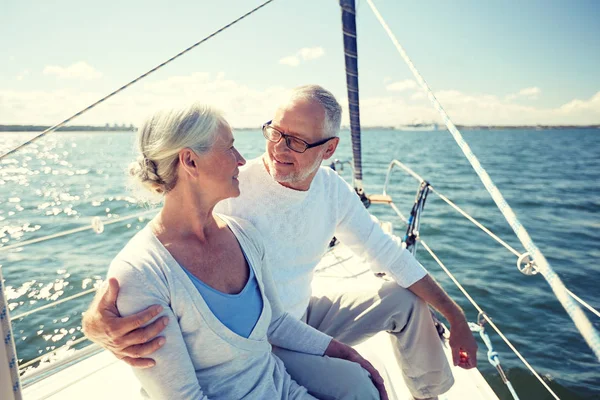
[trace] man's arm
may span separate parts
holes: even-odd
[[[452,350],[453,364],[461,367],[467,369],[473,368],[477,366],[476,354],[478,346],[468,325],[468,323],[463,311],[446,293],[441,287],[430,275],[427,275],[407,288],[432,306],[444,316],[450,324],[450,346]]]
[[[116,305],[119,288],[119,284],[116,278],[110,278],[104,288],[99,290],[83,317],[82,326],[83,331],[87,338],[112,352],[116,357],[137,368],[148,368],[155,365],[155,360],[144,357],[153,353],[164,345],[165,337],[157,337],[165,328],[169,322],[167,317],[160,318],[149,325],[144,327],[151,320],[162,312],[163,308],[158,305],[151,306],[140,312],[127,317],[121,317]]]
[[[338,193],[338,203],[336,209],[340,213],[335,235],[357,255],[366,259],[371,266],[384,271],[390,276],[401,286],[410,290],[416,295],[439,311],[447,319],[451,326],[450,342],[454,364],[467,369],[475,367],[477,363],[476,358],[477,345],[466,319],[462,310],[433,279],[409,251],[403,248],[400,239],[392,235],[385,234],[379,225],[372,217],[349,185],[339,178]]]

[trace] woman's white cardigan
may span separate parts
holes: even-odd
[[[219,215],[228,225],[236,237],[255,273],[263,299],[263,310],[256,325],[248,338],[237,335],[222,324],[210,310],[200,294],[184,271],[147,226],[132,238],[111,264],[108,276],[117,278],[120,284],[117,306],[123,317],[138,312],[153,304],[161,304],[164,309],[160,316],[168,316],[169,322],[162,335],[166,338],[166,344],[151,356],[157,364],[149,369],[133,369],[142,385],[142,393],[147,397],[161,399],[313,399],[303,387],[298,386],[287,373],[281,360],[271,353],[271,344],[295,351],[322,356],[332,338],[301,322],[284,312],[267,266],[264,248],[258,231],[248,222]]]

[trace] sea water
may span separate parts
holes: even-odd
[[[600,308],[600,130],[518,130],[464,131],[465,138],[520,219],[568,288],[596,308]],[[454,275],[534,367],[563,399],[598,398],[600,391],[599,364],[541,276],[525,276],[516,269],[516,257],[431,193],[423,214],[420,233]],[[127,165],[135,158],[133,132],[83,132],[79,133],[55,133],[0,161],[0,247],[92,224],[93,216],[108,221],[146,210],[128,188]],[[113,257],[137,231],[149,221],[145,217],[107,225],[100,235],[90,230],[0,253],[10,313],[14,316],[94,287],[102,280]],[[365,130],[362,137],[363,179],[368,194],[381,193],[390,160],[397,159],[408,165],[440,191],[520,252],[524,250],[448,132],[416,132],[385,130]],[[87,295],[12,322],[20,364],[24,363],[82,337],[80,319],[92,296]],[[486,327],[503,366],[522,399],[550,399],[543,388],[490,327]],[[416,256],[465,311],[469,321],[476,321],[477,312],[422,247]],[[399,170],[391,176],[389,193],[405,215],[409,213],[419,183]],[[264,140],[259,130],[236,132],[236,146],[247,159],[258,157],[264,149]],[[485,346],[480,342],[479,367],[501,398],[510,398],[494,368],[487,362]],[[404,224],[388,206],[374,205],[369,210],[379,218],[393,222],[395,234],[404,235]],[[1,133],[0,154],[30,137],[35,133]],[[349,132],[341,132],[342,140],[334,159],[351,160]],[[351,171],[347,165],[341,175],[351,182]],[[586,311],[598,331],[600,319]]]

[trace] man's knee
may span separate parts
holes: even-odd
[[[359,364],[343,359],[299,353],[284,349],[273,347],[273,353],[283,361],[287,371],[298,384],[305,387],[311,395],[323,400],[338,400],[379,399],[378,391],[372,382],[368,373]]]
[[[364,399],[369,400],[371,399],[376,400],[380,399],[379,393],[377,389],[374,385],[368,372],[357,363],[346,361],[342,372],[339,376],[339,382],[337,386],[339,389],[335,397],[336,399],[345,400],[360,400]]]
[[[388,302],[392,304],[406,306],[411,306],[415,304],[420,305],[420,303],[427,304],[411,291],[398,285],[397,283],[393,282],[385,282],[381,287],[378,294],[383,302]]]
[[[389,308],[390,313],[395,314],[399,312],[406,318],[405,322],[416,316],[422,317],[424,316],[428,317],[430,314],[428,304],[422,299],[409,290],[399,286],[394,282],[390,282],[383,285],[380,290],[379,293],[384,307]],[[403,326],[399,326],[391,330],[393,331],[401,330]]]

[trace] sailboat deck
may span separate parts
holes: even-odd
[[[44,368],[44,378],[24,388],[24,399],[29,400],[40,399],[65,400],[86,398],[86,400],[107,399],[115,400],[141,398],[139,391],[140,387],[131,369],[124,363],[117,360],[110,354],[94,345],[78,352],[69,360],[62,361]],[[317,268],[313,285],[316,290],[323,287],[341,287],[348,290],[377,279],[368,267],[344,246],[339,244],[324,256]],[[390,399],[410,399],[411,397],[403,381],[399,367],[394,358],[389,334],[381,333],[355,347],[356,349],[378,369],[384,378]],[[448,393],[440,396],[440,400],[476,399],[498,399],[478,370],[465,370],[455,367],[453,371],[456,383]],[[446,355],[451,358],[448,345]]]

